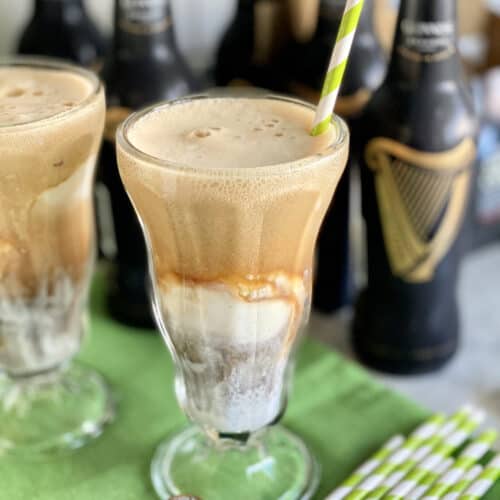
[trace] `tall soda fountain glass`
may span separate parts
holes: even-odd
[[[303,102],[278,96],[237,97],[227,95],[220,97],[201,96],[160,104],[132,115],[119,129],[117,139],[118,162],[122,179],[143,227],[148,249],[153,303],[157,323],[176,365],[175,389],[180,406],[194,424],[159,446],[152,464],[152,480],[161,499],[188,492],[206,500],[244,498],[294,499],[310,497],[317,483],[316,463],[301,440],[277,424],[285,409],[291,356],[310,309],[313,254],[317,233],[347,160],[348,132],[343,121],[335,116],[328,132],[314,139],[309,133],[315,109]]]
[[[0,453],[7,451],[25,456],[78,447],[99,434],[113,414],[113,405],[105,382],[97,373],[71,361],[79,350],[86,325],[86,304],[94,257],[94,240],[92,190],[95,164],[104,123],[105,105],[103,90],[98,78],[91,72],[49,59],[16,58],[0,61],[0,413]]]

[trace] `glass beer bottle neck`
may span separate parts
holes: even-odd
[[[457,52],[456,13],[456,0],[402,0],[398,18],[395,39],[389,71],[389,78],[393,81],[421,82],[430,74],[434,80],[445,80],[457,77],[460,65]]]
[[[163,56],[171,52],[176,52],[176,45],[173,30],[170,0],[116,0],[115,5],[115,53],[119,55],[124,52],[131,54],[155,54]]]

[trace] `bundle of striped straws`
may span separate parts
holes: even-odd
[[[500,454],[496,455],[485,466],[478,464],[488,453],[497,437],[497,431],[487,430],[475,438],[471,438],[472,433],[478,428],[485,418],[485,412],[469,405],[464,407],[448,419],[442,414],[435,415],[420,426],[405,439],[402,435],[394,436],[376,453],[366,462],[353,472],[326,500],[439,500],[474,500],[482,498],[500,477]],[[457,457],[453,456],[461,449]]]

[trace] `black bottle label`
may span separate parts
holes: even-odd
[[[121,30],[136,35],[158,33],[166,30],[171,26],[172,22],[170,15],[170,0],[120,0],[118,3],[118,24]]]
[[[433,279],[436,268],[447,254],[458,234],[465,214],[476,148],[472,138],[466,138],[453,149],[437,153],[423,152],[409,147],[391,139],[379,137],[371,140],[367,145],[365,151],[365,161],[374,174],[376,194],[386,252],[393,274],[406,282],[413,283],[429,282]]]
[[[440,61],[448,58],[455,53],[456,49],[455,32],[455,24],[451,21],[423,22],[416,21],[409,19],[403,19],[400,24],[401,36],[397,48],[398,53],[408,59],[419,62],[431,62]]]

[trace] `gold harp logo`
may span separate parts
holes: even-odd
[[[374,173],[376,191],[384,240],[389,262],[393,273],[405,281],[416,283],[430,281],[433,277],[437,266],[444,257],[455,240],[463,219],[466,207],[471,177],[471,165],[475,157],[475,144],[471,138],[466,138],[453,149],[438,153],[427,153],[412,149],[388,138],[375,138],[368,143],[365,152],[365,159],[368,166]]]

